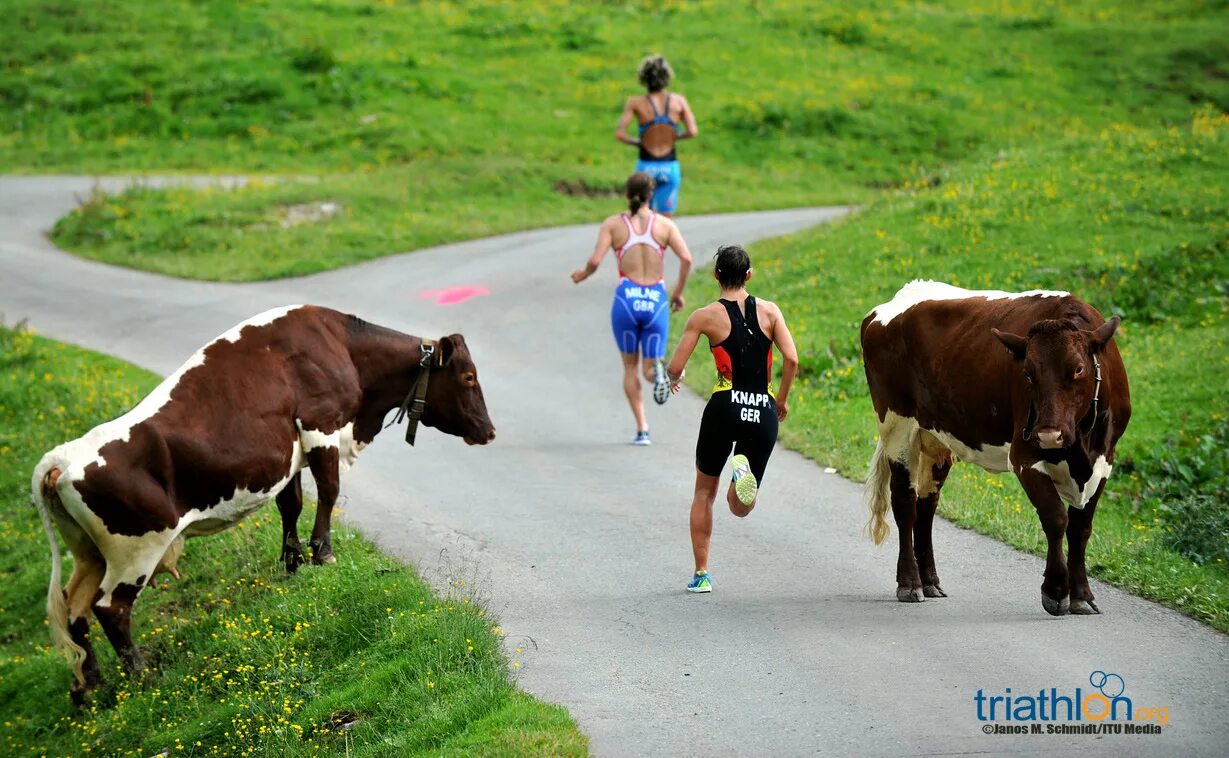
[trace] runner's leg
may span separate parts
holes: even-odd
[[[660,406],[670,398],[669,381],[665,369],[664,360],[666,355],[669,329],[669,295],[664,285],[660,283],[654,288],[659,297],[655,309],[641,326],[640,339],[643,359],[643,370],[646,381],[652,386],[654,400]]]
[[[775,403],[762,413],[760,422],[739,422],[738,437],[734,447],[734,454],[746,456],[750,468],[750,472],[755,478],[757,488],[762,486],[766,467],[776,442],[779,424],[776,415]],[[736,494],[735,482],[731,481],[727,491],[727,502],[732,513],[740,518],[748,515],[758,502],[758,488],[756,498],[749,504],[743,504]]]
[[[649,429],[645,416],[638,371],[639,357],[641,345],[639,324],[632,306],[627,300],[623,291],[624,279],[616,288],[611,309],[611,320],[612,332],[623,362],[623,381],[624,391],[636,421],[638,432],[645,432]]]
[[[624,390],[637,424],[637,431],[649,431],[645,413],[638,370],[639,356],[635,353],[620,353],[623,362],[624,376],[623,380]]]
[[[697,469],[694,495],[690,513],[690,531],[696,572],[707,572],[713,517],[712,510],[719,486],[719,477],[705,474]]]
[[[654,174],[655,186],[651,204],[652,209],[667,217],[673,217],[678,208],[679,191],[681,184],[681,169],[678,160],[659,164],[659,170]]]
[[[729,392],[718,392],[713,394],[703,412],[696,444],[696,476],[695,489],[690,514],[690,529],[696,572],[707,572],[712,526],[712,508],[720,487],[720,478],[732,446],[731,431],[729,424],[730,411]]]

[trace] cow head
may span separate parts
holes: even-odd
[[[479,384],[475,365],[462,335],[454,334],[440,339],[436,348],[439,352],[439,362],[431,371],[422,423],[445,433],[461,437],[469,444],[486,444],[495,438],[495,428],[489,418],[482,389]]]
[[[1121,319],[1115,316],[1094,330],[1082,330],[1071,320],[1043,320],[1032,325],[1027,337],[992,329],[993,333],[1022,367],[1030,395],[1031,405],[1024,432],[1026,438],[1035,436],[1039,447],[1047,449],[1065,448],[1073,444],[1077,438],[1079,422],[1089,411],[1098,390],[1096,359],[1112,339]]]

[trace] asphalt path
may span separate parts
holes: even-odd
[[[416,335],[464,333],[474,355],[499,439],[482,449],[425,429],[412,449],[391,429],[366,451],[343,482],[344,518],[441,588],[477,592],[505,627],[523,689],[569,709],[599,755],[903,755],[989,753],[1225,755],[1228,751],[1229,638],[1174,612],[1093,581],[1102,616],[1051,618],[1040,607],[1041,560],[941,521],[935,524],[938,566],[949,597],[908,606],[895,601],[895,535],[880,549],[864,538],[860,487],[787,450],[774,453],[757,510],[741,521],[717,505],[712,558],[715,592],[697,597],[682,591],[692,569],[687,517],[694,476],[693,451],[703,400],[686,392],[648,410],[654,443],[649,449],[628,445],[634,430],[621,389],[620,366],[607,323],[615,276],[612,262],[579,287],[567,277],[590,253],[597,224],[525,232],[393,256],[334,272],[268,283],[218,284],[183,281],[89,262],[55,249],[44,234],[97,181],[86,177],[0,178],[0,310],[9,324],[24,318],[43,335],[106,352],[164,374],[229,326],[268,307],[303,301],[335,307]],[[986,734],[973,697],[1048,692],[1088,695],[1093,671],[1119,674],[1135,709],[1166,707],[1169,721],[1160,734]],[[839,217],[844,207],[681,218],[680,226],[701,263],[718,245],[785,234]],[[445,306],[427,293],[458,287],[485,288],[490,293]]]

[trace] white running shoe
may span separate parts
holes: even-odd
[[[659,359],[655,361],[653,366],[654,376],[653,396],[656,403],[663,406],[670,397],[670,381],[665,367],[664,360]]]

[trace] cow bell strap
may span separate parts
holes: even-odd
[[[1082,433],[1086,434],[1091,434],[1096,424],[1099,413],[1099,395],[1102,382],[1102,378],[1101,365],[1096,355],[1097,354],[1093,354],[1092,359],[1093,359],[1095,375],[1095,383],[1094,396],[1092,402],[1092,408],[1091,419],[1087,430]]]
[[[436,352],[437,341],[422,339],[420,348],[422,355],[419,362],[419,369],[410,388],[391,424],[398,424],[403,418],[407,420],[405,439],[412,447],[415,443],[416,433],[418,424],[425,410],[427,392],[430,370],[432,366],[432,359]]]

